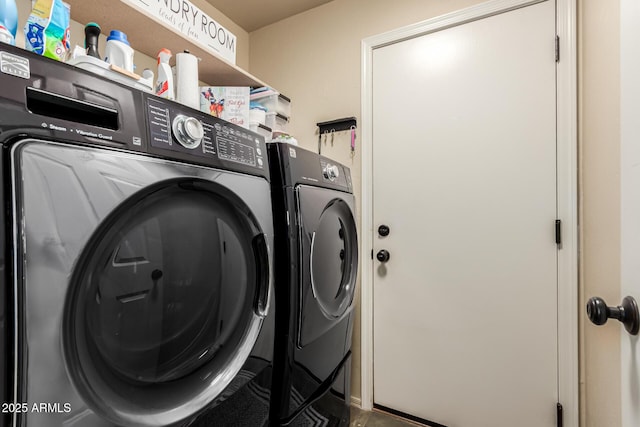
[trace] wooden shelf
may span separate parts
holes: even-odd
[[[199,80],[215,86],[268,86],[265,83],[233,64],[220,57],[205,50],[184,37],[181,33],[158,20],[124,3],[120,0],[65,0],[71,7],[71,18],[79,23],[97,22],[106,33],[112,29],[117,29],[125,32],[132,47],[154,59],[161,48],[168,48],[175,54],[187,49],[194,55],[201,58],[199,66]]]

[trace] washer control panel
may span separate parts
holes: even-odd
[[[151,147],[157,148],[200,158],[200,162],[213,165],[223,164],[229,167],[229,163],[239,165],[235,169],[246,170],[257,169],[261,175],[268,172],[266,146],[263,137],[241,127],[212,116],[178,105],[174,102],[150,96],[145,99],[149,126],[149,137]],[[178,158],[187,159],[189,158],[179,154]]]

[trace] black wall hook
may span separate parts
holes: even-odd
[[[320,134],[333,131],[338,132],[352,129],[352,127],[357,128],[357,121],[355,117],[349,117],[323,122],[319,122],[316,124],[319,128]]]

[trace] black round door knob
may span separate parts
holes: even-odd
[[[634,298],[630,296],[626,296],[623,300],[621,305],[616,307],[609,307],[603,299],[599,297],[593,297],[588,300],[586,307],[588,316],[591,322],[597,325],[604,325],[610,317],[623,323],[627,332],[633,335],[637,335],[640,329],[640,316],[637,303]]]
[[[385,237],[389,235],[390,231],[390,228],[386,225],[380,225],[378,228],[379,237],[380,236]]]
[[[383,249],[376,254],[376,259],[382,263],[386,263],[390,258],[390,254],[387,250]]]

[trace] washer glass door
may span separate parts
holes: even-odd
[[[232,198],[219,187],[201,180],[178,179],[159,183],[135,194],[119,206],[100,226],[81,255],[71,280],[71,288],[65,310],[65,355],[75,369],[76,383],[101,411],[106,412],[123,402],[105,400],[105,396],[127,390],[138,406],[150,407],[163,400],[178,403],[180,399],[188,400],[195,391],[207,387],[200,378],[220,375],[230,363],[242,364],[245,360],[234,360],[255,315],[263,309],[266,287],[255,286],[262,267],[258,255],[262,236]]]

